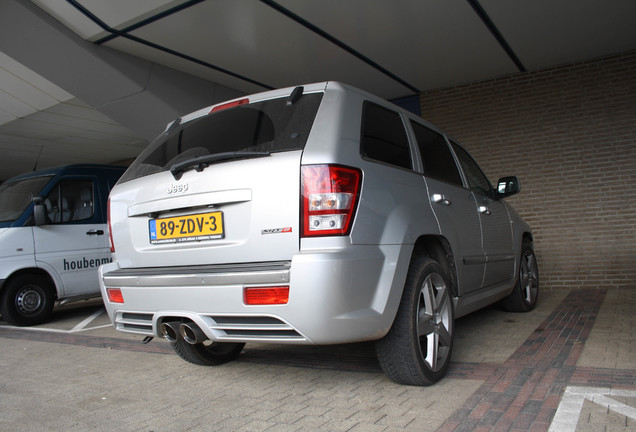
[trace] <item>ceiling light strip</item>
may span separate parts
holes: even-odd
[[[259,0],[263,3],[289,18],[344,50],[399,83],[415,93],[420,93],[419,89],[399,77],[364,55],[347,45],[343,42],[306,20],[275,2],[271,0]]]
[[[527,70],[495,25],[486,12],[479,3],[478,0],[467,0],[473,9],[492,34],[509,57],[521,72],[526,72]]]
[[[65,0],[71,5],[105,31],[117,36],[125,38],[130,40],[195,63],[241,80],[261,87],[270,90],[275,88],[268,85],[228,70],[182,53],[129,34],[122,30],[112,28],[106,24],[91,12],[75,0]]]
[[[141,44],[181,58],[200,65],[214,70],[231,76],[238,79],[242,80],[269,90],[273,90],[275,88],[268,85],[252,79],[215,65],[209,63],[194,57],[182,53],[165,47],[138,37],[133,36],[129,34],[120,34],[120,36]]]
[[[128,33],[135,30],[176,13],[191,7],[206,0],[190,0],[158,14],[152,16],[136,23],[121,30],[119,30],[123,33]],[[111,33],[111,34],[100,39],[94,42],[99,45],[109,41],[119,36],[119,34]]]

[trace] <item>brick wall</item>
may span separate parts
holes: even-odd
[[[478,161],[493,183],[503,175],[518,175],[523,192],[507,199],[533,227],[542,288],[549,289],[568,287],[636,287],[636,51],[624,54],[457,87],[424,92],[421,96],[422,116],[458,140]]]

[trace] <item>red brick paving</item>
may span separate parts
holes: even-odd
[[[606,294],[606,289],[573,290],[523,344],[504,363],[501,369],[492,374],[477,391],[460,409],[443,424],[439,431],[470,431],[483,428],[495,431],[547,431],[566,386],[571,383],[590,383],[606,385],[611,381],[619,380],[626,385],[634,384],[634,371],[618,371],[610,377],[607,372],[593,368],[576,369],[576,363],[592,328],[598,312]],[[485,400],[497,400],[486,409]]]

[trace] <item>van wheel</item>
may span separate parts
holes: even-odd
[[[524,240],[522,244],[521,257],[516,285],[510,295],[501,301],[501,305],[504,310],[512,312],[527,312],[532,310],[536,305],[539,293],[539,276],[537,263],[531,241]]]
[[[183,338],[178,338],[176,342],[171,343],[174,350],[182,359],[197,365],[208,366],[216,366],[230,361],[236,359],[244,347],[245,343],[221,343],[206,341],[202,343],[192,344],[187,343]]]
[[[454,319],[450,288],[450,284],[442,268],[437,262],[425,257],[415,257],[411,263],[400,305],[394,323],[386,336],[376,342],[376,351],[380,365],[385,373],[396,383],[411,385],[430,385],[441,379],[445,374],[450,362],[453,343]]]
[[[10,324],[17,326],[28,326],[42,323],[49,319],[53,309],[54,303],[54,293],[53,288],[48,278],[40,275],[29,275],[25,274],[16,276],[7,282],[0,297],[0,313],[5,320]]]

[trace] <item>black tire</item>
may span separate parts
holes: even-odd
[[[501,305],[504,310],[512,312],[527,312],[532,310],[536,305],[539,294],[539,276],[537,263],[532,244],[529,240],[524,240],[522,243],[520,264],[516,284],[511,294],[501,301]]]
[[[174,350],[184,360],[197,365],[206,366],[216,366],[230,361],[236,359],[244,347],[245,343],[213,343],[209,341],[196,344],[190,344],[181,338],[171,344]]]
[[[0,296],[0,313],[5,320],[10,324],[17,326],[29,326],[43,323],[49,319],[53,309],[55,300],[54,289],[51,283],[47,277],[41,275],[23,274],[10,279],[5,285]]]
[[[426,257],[414,257],[409,268],[404,290],[397,314],[391,328],[385,337],[376,342],[376,351],[381,368],[387,376],[397,383],[411,385],[432,385],[444,376],[449,365],[453,347],[454,317],[449,280],[438,263]]]

